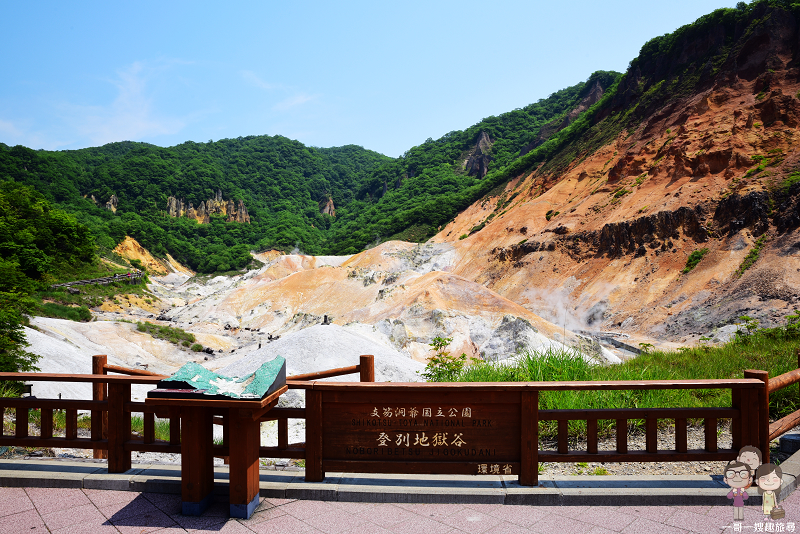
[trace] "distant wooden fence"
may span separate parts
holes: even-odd
[[[115,275],[111,276],[93,279],[75,281],[51,285],[50,288],[64,287],[68,288],[70,287],[96,284],[101,285],[106,285],[117,282],[137,283],[145,275],[141,272],[134,272],[132,273]]]
[[[478,383],[374,383],[374,357],[362,356],[359,365],[289,377],[288,388],[305,390],[306,408],[273,408],[258,420],[278,420],[278,446],[260,447],[259,457],[305,459],[307,481],[323,481],[326,471],[388,473],[494,474],[517,475],[521,485],[537,485],[539,462],[665,462],[730,460],[742,445],[755,445],[762,450],[765,462],[769,462],[769,441],[800,423],[800,410],[769,425],[768,409],[769,393],[800,382],[800,369],[770,379],[767,372],[747,370],[743,379],[717,380]],[[93,400],[69,400],[0,398],[0,414],[10,408],[16,409],[14,436],[0,435],[0,445],[94,449],[96,457],[108,457],[109,472],[123,472],[130,468],[132,451],[180,453],[180,408],[165,406],[158,407],[130,400],[131,384],[154,384],[165,377],[148,372],[108,365],[105,356],[95,356],[91,376],[36,373],[0,373],[0,380],[29,381],[86,382],[93,383]],[[732,406],[705,408],[627,408],[592,410],[539,410],[539,392],[562,391],[645,390],[657,389],[730,389]],[[586,420],[588,436],[586,450],[569,450],[568,421]],[[557,421],[557,451],[539,450],[539,421]],[[616,449],[598,450],[598,423],[601,419],[616,421]],[[687,446],[687,420],[702,419],[705,429],[704,449],[689,450]],[[657,430],[659,420],[675,421],[675,449],[658,450]],[[644,420],[646,449],[638,451],[628,449],[628,421]],[[213,446],[213,456],[228,457],[229,427],[227,410],[214,411],[214,423],[223,426],[223,442]],[[288,419],[306,420],[306,442],[290,444],[288,440]],[[732,449],[718,448],[717,431],[720,420],[731,420]],[[78,438],[77,411],[92,411],[91,437]],[[171,419],[169,441],[155,440],[155,417]],[[53,410],[66,411],[65,437],[53,437]],[[41,435],[29,436],[29,410],[41,410]],[[144,429],[142,437],[131,436],[131,413],[143,413]],[[361,382],[338,383],[315,380],[358,372]],[[130,376],[108,375],[110,371]]]

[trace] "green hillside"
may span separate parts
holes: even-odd
[[[55,152],[0,145],[0,178],[29,185],[90,228],[100,249],[111,249],[128,234],[159,257],[168,253],[197,271],[212,272],[243,268],[250,262],[250,249],[298,250],[316,254],[355,253],[374,242],[396,237],[423,240],[485,192],[488,181],[466,174],[462,162],[483,131],[492,139],[490,170],[502,169],[517,158],[521,148],[535,140],[545,123],[559,121],[582,100],[595,83],[607,88],[619,74],[598,72],[587,80],[521,109],[486,119],[463,131],[452,131],[436,141],[430,139],[395,159],[355,146],[316,148],[279,136],[255,136],[204,143],[187,142],[170,148],[135,142],[112,143],[98,148]],[[209,225],[166,215],[167,199],[172,196],[197,205],[214,197],[218,188],[226,200],[243,200],[253,224],[230,223],[213,216]],[[332,198],[336,208],[336,218],[321,214],[319,205]],[[114,194],[119,199],[116,214],[102,207]]]

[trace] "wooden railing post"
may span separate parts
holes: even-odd
[[[131,423],[130,414],[125,412],[124,404],[131,401],[131,384],[113,383],[109,385],[108,410],[109,417],[108,432],[108,473],[121,473],[127,471],[131,468],[131,451],[126,452],[124,446],[126,441],[130,440],[131,434]]]
[[[538,486],[538,451],[539,447],[538,438],[538,391],[523,391],[521,395],[521,453],[520,472],[518,478],[519,484],[523,486]]]
[[[360,355],[360,382],[375,382],[374,363],[374,355]]]
[[[769,463],[770,459],[769,442],[769,372],[760,370],[744,370],[744,378],[753,378],[761,380],[764,384],[764,388],[757,389],[757,422],[752,423],[758,425],[751,431],[751,438],[757,441],[756,446],[762,451],[762,463]]]
[[[306,473],[305,478],[307,482],[320,482],[324,480],[325,474],[322,463],[323,448],[322,427],[323,420],[322,407],[322,391],[311,389],[306,389],[306,441],[305,445],[306,457]]]
[[[107,427],[108,429],[108,411],[94,410],[91,413],[91,440],[96,441],[108,438]],[[103,375],[107,374],[105,368],[107,361],[107,355],[94,355],[92,358],[92,374],[99,375]],[[93,400],[98,401],[103,401],[107,399],[107,384],[103,383],[92,383],[93,395]],[[104,459],[108,458],[108,454],[107,450],[101,449],[93,449],[93,457],[96,459]]]
[[[742,390],[738,388],[731,388],[732,402],[732,408],[733,408],[739,411],[739,417],[733,418],[731,422],[732,448],[737,451],[746,444],[743,441],[743,420],[745,416],[743,408],[742,397]]]

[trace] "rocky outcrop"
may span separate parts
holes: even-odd
[[[328,215],[332,217],[336,216],[334,203],[331,197],[326,198],[328,199],[324,199],[319,202],[319,209],[320,213],[324,215]]]
[[[173,197],[168,197],[167,212],[171,217],[180,217],[184,216],[197,221],[201,224],[208,224],[212,215],[222,216],[226,217],[226,222],[234,222],[250,224],[250,217],[242,200],[235,201],[223,199],[221,190],[218,189],[215,197],[205,202],[201,201],[200,205],[196,209],[190,201],[187,206],[186,202]]]
[[[115,213],[117,209],[118,203],[119,201],[115,194],[112,194],[109,200],[105,205],[105,209],[109,210]]]
[[[642,256],[650,250],[666,251],[674,246],[672,240],[684,236],[696,242],[705,242],[708,238],[708,232],[701,222],[704,214],[702,207],[698,206],[693,209],[684,206],[674,211],[663,211],[633,220],[605,224],[601,230],[570,233],[557,228],[552,232],[558,235],[552,240],[541,243],[532,239],[507,247],[497,247],[492,250],[492,256],[497,260],[503,262],[517,262],[517,266],[521,266],[520,262],[525,256],[534,252],[552,252],[558,248],[563,250],[575,260],[580,260],[590,257],[617,257],[627,254]]]
[[[765,191],[753,191],[743,196],[733,195],[723,199],[718,204],[714,214],[715,225],[724,233],[732,235],[745,228],[752,228],[754,235],[761,235],[769,228],[769,193]]]
[[[167,211],[168,215],[172,217],[181,217],[185,215],[185,210],[183,201],[175,198],[176,197],[168,197]]]
[[[484,177],[488,172],[488,165],[493,159],[490,153],[491,149],[493,143],[486,132],[482,131],[478,138],[475,146],[467,158],[464,163],[464,169],[469,176],[477,176],[479,179]]]
[[[115,213],[117,209],[119,201],[115,194],[112,194],[108,201],[101,206],[106,209]],[[89,196],[89,197],[95,205],[100,204],[93,194]],[[83,198],[86,198],[85,194]]]
[[[570,111],[565,117],[560,120],[554,120],[542,127],[539,132],[535,140],[527,144],[520,149],[520,156],[524,155],[545,142],[550,136],[566,127],[573,122],[585,111],[600,100],[604,94],[604,90],[599,80],[596,80],[594,84],[586,95],[577,106]]]

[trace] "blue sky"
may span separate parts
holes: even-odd
[[[526,2],[522,1],[334,2],[185,2],[168,0],[159,2],[5,2],[0,26],[0,39],[4,52],[0,58],[0,143],[48,149],[73,149],[130,139],[169,147],[187,140],[200,142],[248,135],[281,134],[309,145],[325,147],[356,144],[394,157],[429,138],[467,127],[485,117],[518,108],[586,79],[594,70],[623,70],[648,39],[672,31],[719,7],[733,7],[736,2],[720,0]]]

